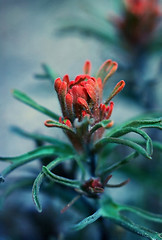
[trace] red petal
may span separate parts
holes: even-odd
[[[85,99],[86,101],[87,99],[87,95],[84,87],[76,85],[75,87],[74,85],[70,91],[70,93],[73,97],[73,103],[75,104],[77,101],[78,97],[81,97]]]
[[[79,105],[83,106],[87,111],[89,114],[90,112],[90,110],[88,104],[85,99],[84,99],[80,97],[78,97],[77,101]]]
[[[67,84],[68,85],[70,81],[69,76],[66,74],[63,78],[63,82],[64,80]]]
[[[93,101],[94,102],[96,102],[96,89],[92,86],[90,84],[86,84],[85,87],[86,90],[89,96]]]
[[[106,119],[109,119],[111,116],[113,110],[114,104],[111,100],[108,113],[106,117]]]
[[[73,98],[70,93],[67,93],[65,98],[67,111],[68,118],[71,120],[73,119]]]
[[[59,97],[64,98],[65,98],[65,96],[67,92],[67,83],[65,82],[61,82],[58,93]]]
[[[55,89],[58,94],[58,92],[62,82],[61,79],[62,78],[58,78],[55,80],[54,87]]]

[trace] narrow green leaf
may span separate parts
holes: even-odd
[[[58,183],[74,188],[80,188],[80,181],[76,180],[68,179],[57,175],[51,172],[48,168],[48,167],[43,166],[42,169],[43,173],[51,180]]]
[[[99,219],[101,216],[101,209],[100,209],[97,211],[92,215],[86,218],[77,224],[72,227],[71,230],[77,231],[82,229],[85,228],[85,227]]]
[[[94,151],[98,151],[104,147],[106,145],[104,144],[112,143],[121,144],[129,147],[135,150],[142,155],[150,159],[151,159],[151,158],[148,154],[145,149],[136,143],[132,141],[128,140],[115,138],[111,137],[106,137],[104,138],[103,138],[94,144]]]
[[[65,130],[67,130],[72,133],[75,134],[75,133],[72,128],[69,127],[65,124],[63,124],[59,122],[51,120],[46,120],[45,122],[45,126],[50,127],[56,127],[61,128]]]
[[[162,143],[157,141],[152,141],[153,147],[154,148],[160,151],[162,151]],[[129,138],[129,140],[134,141],[138,144],[143,145],[145,145],[145,141],[142,140],[132,139]]]
[[[108,137],[112,135],[117,131],[122,129],[124,127],[128,127],[145,128],[157,128],[161,129],[162,125],[162,120],[161,115],[162,117],[162,112],[156,112],[158,113],[147,114],[141,115],[126,122],[120,124],[115,127],[114,127],[105,135]]]
[[[125,124],[123,127],[129,127],[144,128],[158,128],[162,130],[162,118],[157,118],[159,119],[153,119],[139,120],[135,120]]]
[[[124,216],[120,213],[120,205],[119,205],[116,203],[112,202],[112,200],[110,199],[106,199],[106,198],[102,200],[101,205],[101,213],[103,217],[106,217],[110,219],[117,224],[118,224],[128,230],[148,239],[153,240],[161,240],[161,234],[154,231],[150,229],[148,229],[140,225],[136,224],[132,221]]]
[[[162,238],[162,237],[160,237],[161,234],[155,231],[142,226],[135,223],[124,216],[120,215],[120,216],[117,217],[119,218],[115,218],[107,217],[110,219],[121,226],[130,231],[134,233],[136,233],[136,234],[151,240],[161,240]]]
[[[38,197],[41,184],[43,180],[44,176],[44,175],[43,173],[39,173],[39,174],[35,180],[33,184],[32,191],[32,197],[36,207],[38,211],[38,212],[42,212],[42,207],[39,200],[39,197]]]
[[[45,79],[49,79],[49,76],[46,74],[35,74],[34,77],[38,79],[44,80]]]
[[[151,213],[142,209],[131,206],[129,206],[119,205],[119,210],[122,211],[127,211],[135,213],[135,214],[140,216],[147,220],[151,221],[156,222],[162,223],[162,215]]]
[[[20,91],[15,89],[16,90],[12,90],[12,93],[15,98],[24,103],[41,112],[46,115],[51,117],[52,118],[56,120],[59,120],[59,116],[53,112],[42,106],[37,103],[29,97],[24,93]]]
[[[54,80],[58,77],[58,74],[57,74],[46,64],[42,64],[42,67],[48,79],[50,79],[52,82],[53,84]]]
[[[149,137],[147,133],[146,133],[140,129],[133,127],[125,127],[121,129],[112,134],[111,137],[119,137],[129,133],[134,132],[142,136],[146,141],[146,149],[148,153],[148,155],[152,155],[153,151],[152,141],[150,137]]]
[[[40,187],[45,176],[46,175],[42,172],[40,173],[39,174],[35,180],[33,184],[32,190],[32,194],[33,200],[35,204],[38,211],[40,212],[42,211],[42,207],[39,200],[39,193]],[[59,164],[67,160],[75,157],[74,155],[70,155],[72,156],[64,157],[56,158],[56,159],[49,163],[46,167],[50,170],[51,170]]]
[[[15,169],[31,161],[36,159],[45,157],[49,156],[53,156],[57,154],[58,154],[57,150],[58,149],[52,146],[42,146],[44,147],[40,147],[35,150],[29,152],[25,154],[15,157],[0,157],[0,161],[4,161],[8,162],[8,161],[12,163],[12,164],[5,168],[1,173],[2,177],[4,178],[6,176]]]
[[[117,37],[113,35],[109,33],[110,32],[106,30],[111,27],[109,27],[108,23],[105,29],[105,26],[99,24],[99,26],[98,26],[92,22],[83,21],[83,19],[76,19],[76,21],[74,21],[74,19],[66,19],[66,22],[64,22],[61,24],[60,25],[60,31],[71,30],[78,30],[83,32],[87,32],[97,37],[99,37],[111,44],[112,43],[114,43],[114,41],[119,42],[119,39],[115,38]]]
[[[90,134],[92,134],[97,130],[102,127],[104,128],[108,127],[106,126],[112,121],[110,120],[104,120],[94,125],[90,131]]]

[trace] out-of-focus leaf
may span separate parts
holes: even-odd
[[[58,155],[58,149],[56,147],[50,146],[45,146],[37,148],[37,149],[22,155],[15,157],[0,157],[0,161],[11,162],[12,164],[5,168],[1,173],[2,178],[3,178],[15,169],[35,159],[41,158],[45,157]],[[60,153],[60,155],[64,155],[65,156],[64,153],[64,152]]]
[[[129,147],[134,149],[135,150],[140,154],[148,158],[149,159],[151,159],[151,155],[150,157],[149,155],[145,149],[136,143],[132,141],[124,139],[120,139],[111,137],[105,137],[95,143],[94,146],[94,151],[100,151],[106,144],[111,143],[121,144]]]
[[[146,141],[146,149],[148,153],[148,155],[150,155],[151,156],[153,152],[152,140],[150,140],[152,139],[148,136],[149,135],[140,129],[133,127],[123,127],[123,128],[117,131],[113,134],[112,133],[111,137],[119,137],[131,132],[134,132],[142,136]]]
[[[40,112],[41,112],[46,115],[51,117],[52,118],[56,120],[59,120],[59,116],[53,112],[42,106],[37,103],[29,97],[24,93],[20,91],[15,89],[16,90],[12,90],[12,93],[15,98],[24,103],[39,111]]]
[[[58,183],[74,188],[80,188],[80,181],[76,180],[68,179],[57,175],[51,172],[48,168],[48,167],[43,166],[42,169],[43,173],[51,180]]]
[[[42,64],[42,67],[45,73],[46,74],[35,74],[35,77],[39,79],[47,79],[51,80],[52,83],[54,83],[54,81],[58,76],[58,74],[53,71],[47,64]]]
[[[57,148],[61,150],[58,152],[63,152],[68,155],[73,153],[74,151],[74,149],[68,144],[61,141],[50,136],[47,136],[39,134],[34,133],[30,133],[18,127],[12,127],[12,130],[21,135],[28,138],[38,141],[51,143],[54,147],[59,147]]]
[[[86,218],[77,224],[72,227],[71,230],[77,231],[82,229],[89,225],[90,224],[94,222],[101,217],[101,209],[100,209],[97,211],[92,215]]]
[[[5,187],[4,192],[3,190],[3,194],[4,195],[0,196],[0,209],[2,208],[4,204],[7,197],[10,196],[13,192],[22,190],[23,188],[23,190],[28,188],[32,186],[34,179],[28,178],[23,178],[22,180],[22,177],[20,181],[20,179],[17,181],[13,181],[12,184],[9,185],[9,187]]]
[[[53,83],[54,81],[58,76],[58,74],[54,73],[54,71],[46,64],[42,64],[42,69],[43,67],[44,71],[48,77]]]
[[[96,174],[97,176],[104,175],[104,174],[107,175],[113,171],[121,167],[126,164],[131,160],[135,158],[139,155],[137,152],[134,152],[130,154],[126,157],[120,161],[118,161],[118,162],[111,165],[107,167],[103,166],[103,168],[100,168],[102,167],[96,169]]]
[[[158,34],[158,36],[152,40],[152,41],[149,46],[148,50],[151,54],[155,54],[159,55],[159,53],[161,57],[162,49],[162,43],[161,38],[162,40],[162,35],[160,34]]]
[[[40,212],[42,211],[42,207],[39,200],[39,195],[38,197],[39,193],[40,187],[45,176],[46,175],[42,172],[41,171],[35,180],[33,184],[32,190],[32,194],[33,200],[35,204],[38,211]],[[72,156],[62,157],[57,158],[51,162],[46,166],[49,170],[51,170],[59,164],[69,159],[74,158],[76,157],[73,154]]]
[[[72,30],[76,30],[82,32],[86,32],[100,38],[108,43],[113,44],[119,42],[119,40],[112,33],[113,30],[112,29],[111,34],[110,35],[110,31],[107,30],[111,28],[109,24],[105,22],[103,25],[102,23],[102,25],[97,22],[94,23],[93,21],[86,21],[82,19],[75,19],[75,22],[73,17],[73,19],[69,19],[61,23],[59,28],[63,31]]]
[[[121,210],[121,206],[111,201],[113,200],[109,199],[103,199],[101,203],[101,213],[103,217],[106,217],[112,220],[113,221],[126,229],[146,238],[152,240],[161,240],[161,233],[158,233],[150,229],[148,229],[142,226],[135,223],[121,214],[120,212]]]

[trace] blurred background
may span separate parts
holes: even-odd
[[[141,44],[132,42],[122,36],[118,17],[123,17],[124,6],[121,1],[107,0],[96,1],[86,0],[82,1],[76,0],[34,0],[0,0],[0,14],[1,18],[0,25],[0,94],[1,98],[0,107],[0,132],[1,136],[0,141],[0,156],[14,156],[19,155],[34,149],[35,143],[14,133],[11,129],[12,126],[17,126],[31,132],[47,134],[66,141],[64,135],[60,134],[61,130],[45,128],[43,124],[47,117],[25,105],[19,102],[12,97],[11,90],[16,88],[24,92],[34,99],[35,101],[60,114],[59,104],[51,81],[36,78],[35,74],[44,74],[41,64],[44,63],[51,67],[58,76],[62,76],[68,73],[71,79],[77,75],[82,73],[82,68],[85,60],[89,59],[92,63],[92,72],[95,73],[103,62],[109,58],[119,63],[119,68],[117,72],[108,83],[105,95],[110,92],[118,81],[122,79],[126,80],[126,86],[123,92],[114,99],[115,105],[114,111],[112,117],[116,124],[145,112],[154,111],[160,111],[162,108],[162,83],[161,79],[162,53],[162,35],[160,17],[151,37],[150,43],[145,42]],[[21,234],[17,233],[16,238],[12,238],[12,231],[16,231],[20,223],[25,210],[29,208],[33,211],[31,196],[21,195],[19,199],[15,196],[6,203],[7,208],[6,215],[1,210],[0,223],[0,240],[38,239],[56,239],[44,237],[40,233],[40,227],[44,223],[37,224],[38,232],[26,219],[26,228],[20,227]],[[54,223],[53,222],[51,212],[45,212],[46,221],[52,222],[50,230]],[[0,169],[2,169],[8,164],[0,163]],[[19,174],[26,174],[16,170],[15,177]],[[112,236],[105,239],[122,239]],[[6,230],[11,226],[13,226],[8,234]],[[33,239],[28,231],[33,231]],[[21,212],[18,206],[20,203],[22,207]],[[130,239],[131,234],[123,239]],[[57,239],[64,239],[60,234]],[[94,233],[96,239],[101,239]],[[91,232],[91,227],[86,236]],[[162,140],[161,134],[158,138]],[[23,199],[28,199],[26,203]],[[15,214],[17,220],[14,221]],[[119,229],[118,233],[123,230]]]

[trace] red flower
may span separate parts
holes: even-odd
[[[76,149],[82,149],[81,145],[85,144],[90,141],[89,136],[91,128],[96,124],[103,120],[108,120],[111,116],[114,104],[111,100],[118,92],[122,90],[125,84],[123,80],[118,83],[111,94],[107,100],[103,104],[102,101],[103,89],[105,84],[108,79],[117,69],[117,63],[111,60],[107,60],[100,68],[97,74],[96,78],[91,76],[90,75],[91,65],[90,61],[86,61],[83,68],[84,74],[76,76],[75,80],[70,81],[69,76],[65,75],[61,81],[61,78],[57,78],[54,85],[56,90],[61,107],[63,116],[63,120],[60,116],[59,122],[74,130],[74,134],[71,132],[65,131]],[[93,135],[93,139],[95,140],[101,137],[105,129],[101,127]],[[84,126],[79,132],[79,129],[86,116],[89,120],[88,124],[83,124]],[[44,125],[51,127],[56,125],[51,124],[51,121],[47,120]],[[107,125],[107,127],[111,127],[113,124],[112,120]]]
[[[110,60],[108,60],[100,67],[99,74],[103,71],[107,70],[107,73],[105,79],[101,79],[100,77],[95,78],[90,76],[91,65],[90,61],[86,61],[84,67],[83,66],[84,73],[83,75],[79,75],[72,81],[69,80],[69,76],[65,75],[62,81],[59,77],[55,81],[55,89],[57,93],[60,102],[63,115],[64,118],[69,120],[72,124],[77,117],[80,122],[86,115],[94,119],[95,123],[96,123],[105,119],[109,119],[111,115],[113,108],[113,101],[112,103],[110,98],[104,105],[102,102],[103,87],[110,76],[116,71],[117,67],[117,63]],[[120,81],[121,88],[119,91],[124,87],[124,81]],[[116,91],[114,95],[118,94]],[[109,106],[107,105],[109,102]]]
[[[161,15],[160,5],[158,4],[158,0],[124,0],[125,6],[125,10],[124,15],[122,19],[116,19],[115,21],[118,26],[119,27],[121,32],[127,40],[129,42],[134,45],[135,44],[139,45],[148,42],[152,32],[153,32],[157,25],[159,16]]]
[[[160,13],[159,10],[158,1],[156,0],[125,0],[125,5],[127,9],[127,11],[131,12],[132,14],[142,16],[146,14],[158,15]]]

